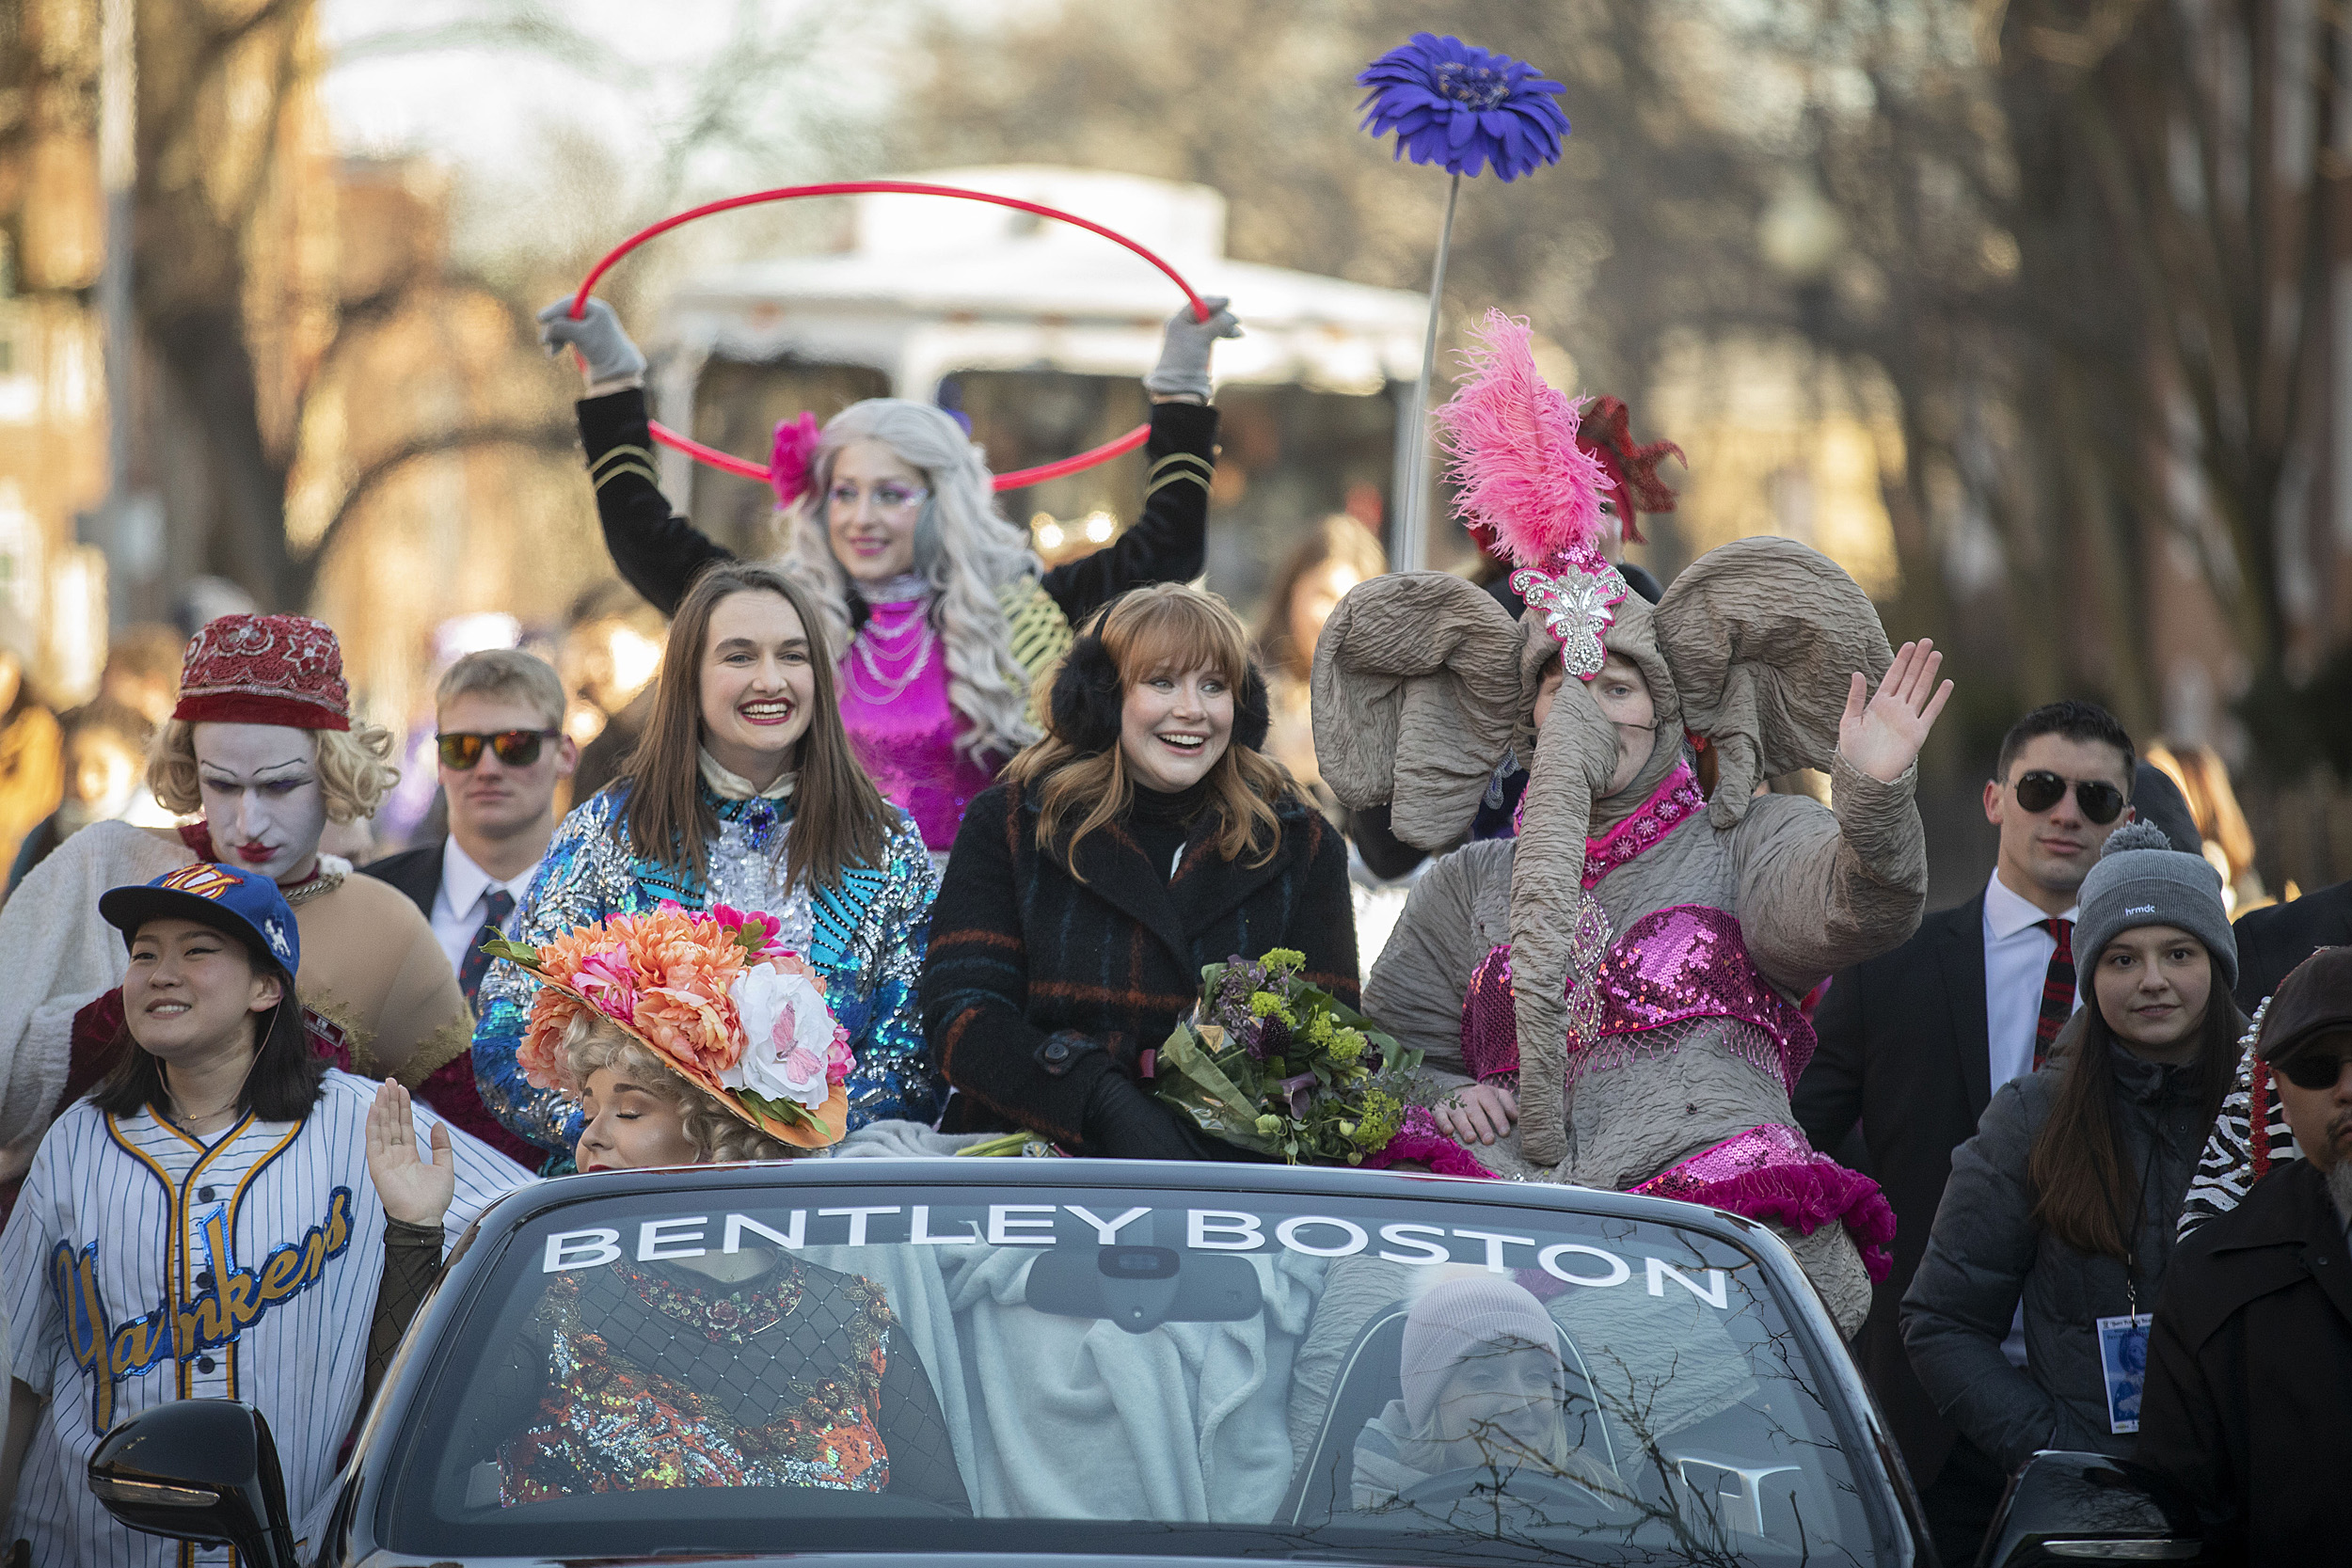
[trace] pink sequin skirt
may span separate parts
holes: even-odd
[[[1892,1268],[1889,1247],[1896,1234],[1896,1218],[1878,1183],[1813,1150],[1799,1129],[1768,1124],[1753,1128],[1676,1164],[1662,1173],[1630,1189],[1634,1194],[1666,1197],[1724,1210],[1760,1221],[1782,1224],[1804,1236],[1833,1220],[1843,1223],[1854,1239],[1871,1280],[1883,1280]]]

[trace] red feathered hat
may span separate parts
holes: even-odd
[[[336,635],[322,622],[303,616],[239,613],[216,618],[201,628],[184,651],[180,699],[172,717],[191,722],[242,722],[313,730],[349,731],[349,695]]]
[[[1622,400],[1606,395],[1594,398],[1583,411],[1578,433],[1578,446],[1598,461],[1608,477],[1626,542],[1647,543],[1637,528],[1637,513],[1663,514],[1677,510],[1677,492],[1658,478],[1658,464],[1669,454],[1687,467],[1687,459],[1677,445],[1666,441],[1636,446],[1629,436],[1629,410]]]

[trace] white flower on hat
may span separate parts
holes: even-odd
[[[719,1071],[720,1082],[729,1088],[745,1089],[772,1100],[788,1100],[811,1110],[821,1108],[831,1096],[827,1068],[836,1024],[821,992],[805,974],[782,971],[770,964],[761,964],[743,972],[729,988],[748,1038],[739,1062]]]

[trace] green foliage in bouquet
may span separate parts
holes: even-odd
[[[1157,1053],[1154,1086],[1158,1097],[1220,1140],[1293,1164],[1358,1164],[1397,1134],[1407,1107],[1409,1079],[1422,1059],[1356,1010],[1299,977],[1303,954],[1276,948],[1253,962],[1239,956],[1202,969],[1203,993],[1191,1017],[1178,1024]]]

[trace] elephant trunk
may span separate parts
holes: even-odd
[[[1514,858],[1510,905],[1514,1003],[1520,1054],[1519,1095],[1521,1146],[1526,1158],[1542,1166],[1555,1165],[1571,1154],[1565,1109],[1565,997],[1593,799],[1607,787],[1616,761],[1617,736],[1584,682],[1565,680],[1540,734]]]

